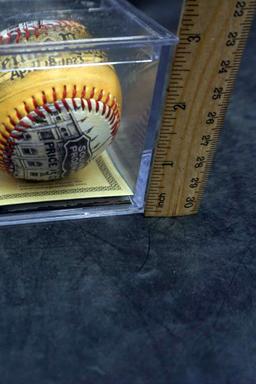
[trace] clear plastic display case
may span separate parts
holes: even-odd
[[[0,225],[75,219],[98,216],[140,213],[144,211],[145,197],[155,143],[161,119],[170,60],[178,38],[123,0],[103,0],[85,1],[47,0],[43,2],[36,0],[0,0],[1,11],[0,18]]]

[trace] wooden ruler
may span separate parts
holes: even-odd
[[[208,176],[216,146],[220,129],[223,125],[225,113],[253,18],[256,5],[256,0],[186,0],[184,4],[179,29],[180,42],[176,50],[168,89],[165,109],[158,141],[149,185],[145,216],[173,216],[195,214],[198,210]]]

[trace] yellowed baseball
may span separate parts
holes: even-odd
[[[120,124],[122,99],[120,83],[117,75],[113,67],[105,64],[95,65],[87,64],[92,61],[92,54],[77,52],[70,54],[63,54],[50,56],[44,55],[35,58],[34,56],[22,58],[22,70],[19,64],[14,65],[13,58],[7,57],[0,63],[2,70],[0,77],[0,169],[17,178],[29,180],[45,181],[58,179],[84,167],[106,149],[111,143],[116,134]],[[62,26],[47,32],[49,38],[57,39],[62,30],[66,26]],[[77,26],[79,38],[88,34],[87,29]],[[26,39],[25,35],[20,36],[16,31],[15,45]],[[46,33],[40,35],[44,42]],[[4,30],[0,35],[8,36]],[[39,61],[33,66],[32,64],[34,60]],[[29,68],[24,70],[27,62]],[[2,40],[3,45],[7,42]],[[20,55],[17,60],[21,60]]]

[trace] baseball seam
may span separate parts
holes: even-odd
[[[77,86],[73,85],[72,97],[68,97],[67,86],[63,85],[62,99],[58,99],[56,91],[54,87],[52,87],[52,101],[48,100],[45,91],[41,91],[41,102],[39,103],[33,95],[31,98],[33,108],[30,107],[28,101],[23,101],[23,105],[24,109],[23,114],[16,108],[14,109],[13,114],[15,118],[10,114],[8,115],[10,126],[2,122],[1,124],[5,130],[0,132],[0,169],[4,170],[8,172],[11,162],[11,158],[16,144],[15,140],[20,140],[25,130],[33,126],[29,125],[38,122],[34,115],[35,114],[40,118],[47,118],[42,110],[51,114],[57,111],[61,112],[61,106],[63,106],[69,113],[70,109],[66,99],[71,99],[74,110],[77,110],[76,99],[80,99],[82,109],[97,114],[101,113],[109,123],[111,131],[110,132],[113,139],[116,134],[120,124],[120,118],[119,107],[115,97],[112,97],[110,93],[107,94],[105,101],[103,99],[105,93],[103,89],[99,92],[97,99],[95,96],[96,90],[94,86],[89,93],[89,97],[85,97],[88,92],[87,86],[83,86],[80,97],[77,94]],[[14,120],[18,118],[18,123]],[[27,122],[23,122],[26,117]]]
[[[23,36],[28,42],[31,37],[38,37],[43,34],[48,35],[48,31],[52,30],[55,31],[59,28],[64,27],[68,29],[72,29],[75,26],[80,28],[84,27],[78,23],[74,21],[60,20],[56,20],[58,21],[54,21],[54,24],[50,23],[46,24],[40,24],[40,22],[36,25],[30,27],[30,30],[28,26],[25,22],[23,29],[19,26],[16,28],[10,31],[7,30],[0,32],[0,44],[10,44],[12,41],[18,44]]]

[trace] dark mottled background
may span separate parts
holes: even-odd
[[[218,147],[214,165],[200,213],[195,217],[146,219],[141,215],[92,219],[86,221],[4,228],[0,228],[0,384],[6,384],[188,384],[256,384],[256,309],[255,305],[256,285],[255,231],[256,196],[255,163],[256,141],[256,105],[255,46],[256,28],[250,37]],[[136,2],[140,7],[160,21],[175,28],[179,14],[180,1],[167,2]]]

